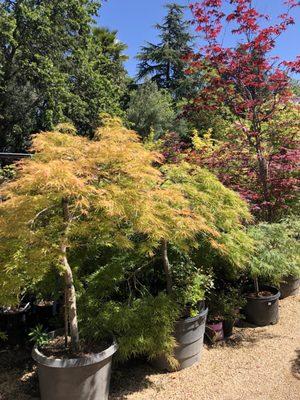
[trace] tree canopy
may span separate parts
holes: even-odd
[[[144,137],[148,136],[152,129],[157,138],[172,128],[174,124],[175,117],[175,113],[172,106],[172,98],[169,92],[164,89],[159,90],[155,82],[148,81],[144,84],[140,85],[136,90],[132,91],[127,111],[127,119],[133,124],[133,128]]]
[[[187,94],[189,77],[185,74],[186,63],[182,58],[192,51],[192,45],[193,37],[189,31],[189,24],[184,18],[184,9],[186,8],[175,3],[166,4],[167,14],[162,24],[157,24],[156,28],[159,32],[161,42],[157,44],[149,43],[142,47],[140,52],[137,57],[139,61],[139,66],[138,79],[149,77],[161,88],[168,89],[176,99],[184,97]]]
[[[101,3],[97,0],[46,1],[28,0],[0,0],[0,7],[0,130],[0,151],[20,151],[29,146],[31,134],[43,130],[52,129],[58,122],[71,121],[75,123],[80,132],[90,133],[99,123],[99,112],[120,113],[119,104],[125,73],[122,67],[124,45],[117,42],[115,32],[92,28],[93,19],[98,13]]]

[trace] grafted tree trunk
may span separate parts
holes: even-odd
[[[259,285],[258,278],[254,278],[254,282],[255,290],[256,295],[258,296],[260,290]]]
[[[68,303],[68,292],[67,288],[65,288],[64,293],[64,318],[65,336],[65,345],[67,348],[68,344],[69,328],[69,320]]]
[[[172,293],[172,287],[173,285],[171,271],[170,265],[168,257],[168,246],[167,241],[163,240],[162,243],[162,255],[164,270],[166,278],[167,288],[167,293],[170,294]]]
[[[69,226],[71,220],[68,207],[68,203],[67,199],[62,199],[63,216],[65,224],[65,233],[61,247],[62,257],[62,264],[64,268],[65,289],[66,297],[67,302],[66,307],[68,314],[68,318],[70,327],[71,345],[72,350],[75,352],[79,350],[79,338],[78,321],[77,314],[76,293],[74,283],[72,270],[68,262],[67,253],[67,234]]]

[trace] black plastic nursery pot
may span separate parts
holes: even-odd
[[[284,278],[283,282],[280,285],[281,299],[283,299],[290,296],[294,296],[298,294],[299,294],[300,288],[300,277],[296,277],[290,276],[285,278]]]
[[[233,330],[235,322],[234,320],[224,320],[223,323],[223,327],[224,337],[227,338],[233,335]]]
[[[247,293],[246,296],[247,303],[244,311],[247,323],[248,322],[255,325],[260,326],[272,325],[277,323],[279,319],[279,302],[280,292],[277,288],[266,286],[260,288],[260,293],[266,292],[270,292],[270,295],[266,296],[257,296],[253,293]]]
[[[200,361],[202,352],[205,330],[207,314],[208,314],[208,309],[204,309],[195,317],[183,319],[176,323],[174,335],[177,343],[174,354],[175,358],[178,362],[178,366],[175,370],[181,370],[192,366]],[[152,361],[153,366],[161,370],[173,371],[174,369],[167,361],[166,357],[162,356]]]
[[[0,331],[4,332],[7,336],[7,341],[4,343],[13,346],[20,345],[24,345],[27,336],[28,330],[28,323],[29,315],[31,308],[29,303],[24,306],[20,306],[19,308],[15,309],[4,308],[0,310]]]
[[[64,400],[68,399],[77,400],[107,400],[109,395],[109,391],[111,371],[112,359],[118,347],[115,342],[103,352],[83,358],[69,359],[55,359],[45,356],[35,346],[32,353],[33,359],[37,362],[40,392],[41,396],[41,400]]]
[[[59,307],[58,303],[55,301],[50,301],[46,302],[34,303],[32,307],[32,325],[35,326],[38,324],[44,325],[42,326],[47,329],[51,328],[51,320],[58,315]]]

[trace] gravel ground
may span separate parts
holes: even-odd
[[[205,347],[201,363],[188,369],[175,373],[159,374],[146,364],[142,362],[128,365],[113,372],[112,393],[109,400],[284,400],[300,400],[300,296],[280,301],[280,322],[276,325],[263,328],[236,328],[233,339],[222,345],[212,348]],[[0,352],[0,400],[38,400],[37,378],[27,353],[16,352],[10,353]]]
[[[277,325],[260,328],[247,328],[235,330],[234,340],[230,341],[225,345],[214,348],[205,348],[200,364],[179,372],[170,374],[154,374],[138,375],[136,370],[131,376],[132,392],[123,390],[113,395],[110,400],[228,400],[300,400],[300,297],[298,296],[280,301],[280,321]],[[133,380],[137,375],[140,379],[140,386]]]

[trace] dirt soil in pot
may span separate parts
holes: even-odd
[[[110,400],[284,400],[300,400],[300,296],[286,298],[280,302],[280,320],[277,325],[255,328],[235,328],[233,336],[224,343],[210,348],[204,348],[201,364],[179,372],[163,374],[153,369],[143,361],[132,362],[122,367],[113,367],[111,393]],[[33,363],[30,359],[30,353],[25,353],[19,350],[10,351],[0,348],[0,400],[39,400],[37,378]]]
[[[112,345],[107,342],[99,343],[83,343],[85,342],[80,343],[80,350],[74,354],[70,348],[70,339],[69,337],[68,344],[69,347],[66,350],[65,343],[65,336],[57,336],[41,349],[40,350],[41,353],[46,356],[53,359],[61,359],[84,358],[89,357],[95,354],[100,353],[105,350]]]
[[[253,298],[259,298],[270,297],[274,295],[275,294],[269,291],[261,291],[257,293],[247,293],[247,296]]]

